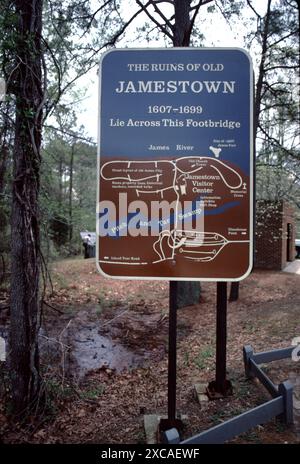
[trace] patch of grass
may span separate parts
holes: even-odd
[[[283,423],[278,421],[276,424],[276,432],[278,433],[282,433],[286,432],[288,427],[287,426],[287,425]]]
[[[183,361],[184,365],[188,367],[190,366],[190,356],[188,351],[185,351],[183,355],[184,360]]]
[[[51,420],[60,413],[61,408],[60,403],[66,400],[69,400],[75,397],[74,390],[68,385],[63,385],[62,382],[55,378],[49,378],[45,380],[42,387],[44,391],[45,407],[43,411],[43,417],[45,421]]]
[[[98,301],[99,305],[103,306],[105,302],[105,300],[106,294],[102,292],[99,292],[98,299]]]
[[[211,416],[211,419],[214,424],[219,423],[224,421],[226,417],[226,412],[222,411],[219,411],[215,413]]]
[[[51,397],[49,398],[69,399],[74,396],[74,390],[68,385],[64,385],[59,381],[56,379],[47,379],[45,382],[45,387],[46,393]]]
[[[257,328],[253,321],[247,321],[243,324],[242,328],[244,331],[250,334],[252,334],[257,331]]]
[[[240,439],[241,438],[244,440],[246,440],[253,443],[260,444],[261,442],[261,441],[258,434],[256,430],[251,430],[245,433],[240,435]]]
[[[103,303],[103,308],[107,310],[108,308],[108,310],[113,308],[121,306],[120,305],[120,301],[115,299],[110,299],[108,300],[104,300]]]
[[[94,400],[96,399],[104,393],[105,389],[104,385],[100,384],[99,386],[88,389],[84,391],[83,392],[82,390],[80,395],[82,399],[89,399]]]
[[[198,369],[202,370],[203,369],[206,367],[206,361],[214,356],[214,348],[211,346],[207,346],[207,347],[201,350],[194,360],[194,363]]]
[[[63,309],[64,314],[68,315],[69,316],[74,316],[76,313],[76,309],[74,305],[67,305],[69,306],[65,306]]]
[[[139,431],[136,436],[137,444],[143,444],[143,446],[146,442],[146,439],[144,431]]]
[[[230,410],[230,417],[235,417],[241,414],[246,411],[241,407],[235,407]]]
[[[237,398],[242,399],[246,398],[246,397],[250,396],[249,385],[245,384],[246,383],[242,383],[240,384],[235,384],[235,394]]]
[[[103,307],[100,305],[98,305],[95,310],[96,315],[99,316],[103,313]]]
[[[99,305],[102,309],[102,311],[106,309],[110,309],[112,308],[120,305],[120,300],[118,300],[112,297],[112,298],[109,297],[106,291],[102,290],[98,293],[98,303]]]
[[[52,280],[56,283],[60,290],[61,289],[65,289],[69,288],[70,283],[69,282],[65,276],[64,274],[60,273],[55,273],[55,274]]]
[[[211,417],[213,423],[217,424],[223,422],[224,422],[229,419],[237,416],[243,413],[244,411],[245,410],[241,407],[234,407],[231,409],[229,409],[225,411],[222,410],[214,413]]]

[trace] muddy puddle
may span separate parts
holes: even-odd
[[[102,318],[95,318],[97,307],[93,308],[88,307],[81,310],[73,317],[65,314],[60,318],[49,318],[40,330],[39,335],[39,346],[42,364],[50,367],[67,377],[80,381],[91,371],[107,368],[114,372],[119,373],[141,367],[146,367],[151,363],[159,362],[167,353],[168,327],[167,318],[155,313],[138,311],[115,311],[113,321]],[[8,338],[8,324],[6,320],[2,325],[0,320],[0,336],[4,338],[7,344]]]
[[[79,328],[71,338],[71,348],[69,358],[69,374],[80,379],[84,377],[89,371],[106,367],[118,373],[127,370],[143,366],[145,362],[145,357],[135,353],[121,344],[107,336],[99,333],[99,327],[95,326],[84,326]]]
[[[51,336],[41,328],[39,335],[39,345],[41,355],[45,362],[52,364],[61,365],[65,374],[77,380],[81,380],[90,371],[105,368],[110,369],[118,373],[140,367],[144,366],[150,354],[145,351],[141,354],[134,351],[125,346],[118,340],[114,340],[109,336],[100,333],[98,325],[83,326],[71,327],[66,331],[63,337],[55,336]],[[6,345],[8,342],[8,330],[0,326],[0,341],[5,340]],[[0,342],[0,360],[2,355],[2,345]]]
[[[133,311],[123,311],[115,312],[113,320],[99,319],[97,321],[91,320],[93,316],[91,310],[81,310],[71,322],[65,333],[64,342],[68,347],[66,370],[69,375],[80,380],[90,371],[106,368],[118,373],[140,367],[146,367],[149,363],[161,360],[166,353],[167,329],[167,323],[161,323],[161,315],[140,313]]]

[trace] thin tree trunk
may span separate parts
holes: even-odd
[[[63,199],[63,162],[61,156],[59,159],[59,164],[58,168],[59,174],[59,193],[58,197],[59,211],[63,210],[62,209]]]
[[[0,140],[1,144],[0,153],[0,195],[4,194],[5,186],[5,177],[7,169],[7,165],[9,154],[9,150],[10,128],[9,114],[10,110],[10,105],[7,101],[4,108],[2,108],[2,126],[0,129]],[[3,102],[2,105],[3,107]]]
[[[8,148],[4,142],[1,148],[0,153],[0,196],[4,193],[4,189],[5,185],[4,181],[6,172],[7,163],[9,151]],[[1,197],[0,199],[1,201]]]
[[[260,63],[256,88],[255,102],[254,117],[254,140],[256,140],[257,132],[259,123],[261,106],[262,97],[263,85],[265,74],[265,62],[266,58],[267,46],[269,32],[269,28],[271,8],[271,1],[273,0],[268,0],[266,16],[264,18],[264,26],[262,34],[262,44],[261,59]]]
[[[18,19],[17,36],[15,45],[16,63],[14,78],[16,101],[16,112],[12,201],[11,226],[11,315],[10,338],[10,360],[13,408],[16,414],[22,413],[36,402],[39,392],[40,384],[38,346],[38,339],[40,304],[39,290],[40,250],[40,241],[38,199],[40,176],[40,156],[43,98],[41,37],[42,23],[42,0],[33,0],[29,1],[17,0],[14,3],[16,15]]]
[[[69,171],[69,247],[71,247],[71,243],[73,236],[73,213],[72,209],[73,203],[73,176],[74,156],[74,143],[72,143],[71,152],[70,162]]]

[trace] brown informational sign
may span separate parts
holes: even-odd
[[[177,280],[206,280],[231,281],[244,279],[252,269],[253,211],[253,145],[252,140],[253,94],[252,67],[250,57],[241,49],[182,49],[134,49],[114,50],[104,54],[100,68],[100,114],[98,180],[99,188],[97,211],[97,261],[100,272],[108,277]]]

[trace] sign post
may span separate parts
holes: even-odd
[[[177,417],[176,410],[176,398],[177,376],[177,281],[170,281],[169,286],[169,336],[168,359],[168,415],[167,419],[161,419],[159,426],[160,432],[163,432],[172,428],[176,428],[178,431],[182,431],[183,425],[182,421]]]
[[[230,381],[226,377],[226,371],[227,325],[227,282],[217,282],[217,293],[216,316],[216,361],[215,380],[209,383],[207,389],[207,393],[210,399],[216,399],[231,395],[232,393],[232,386]]]
[[[169,288],[169,351],[168,355],[169,359],[168,366],[168,419],[175,422],[176,416],[176,380],[177,364],[176,360],[177,348],[176,344],[177,342],[177,310],[176,303],[177,281],[171,281]]]
[[[173,421],[176,417],[176,331],[175,288],[178,280],[218,281],[217,316],[217,359],[216,388],[225,390],[226,363],[226,282],[237,282],[248,276],[252,268],[253,228],[253,78],[251,59],[244,50],[232,48],[172,48],[168,49],[115,49],[103,55],[100,70],[100,114],[98,168],[97,243],[97,267],[105,277],[132,279],[158,279],[170,281],[169,418]]]

